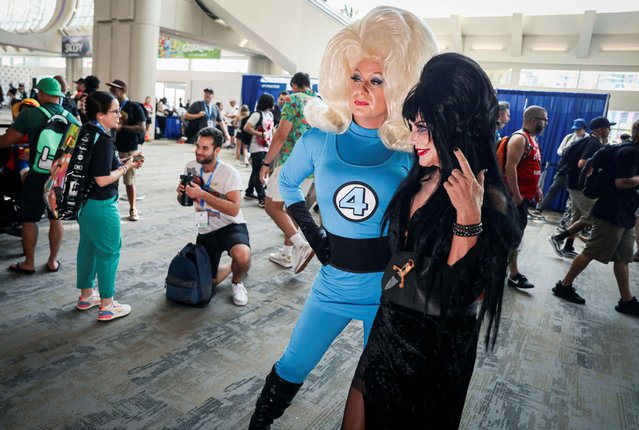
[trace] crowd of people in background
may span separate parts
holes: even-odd
[[[610,142],[611,127],[617,124],[602,116],[593,118],[588,122],[582,118],[574,119],[570,132],[564,137],[557,150],[557,155],[561,157],[549,191],[544,197],[541,187],[541,151],[538,139],[549,124],[549,113],[541,106],[530,106],[523,112],[523,127],[503,139],[497,131],[505,125],[498,120],[496,137],[498,141],[497,155],[504,154],[503,175],[517,209],[522,239],[529,218],[544,223],[543,212],[547,209],[558,192],[566,187],[569,197],[566,207],[571,222],[559,225],[557,233],[547,239],[558,257],[573,260],[569,271],[552,289],[554,295],[571,302],[582,305],[586,302],[572,283],[593,259],[605,264],[612,262],[620,297],[615,309],[619,312],[639,316],[639,303],[630,290],[629,263],[639,260],[639,196],[636,189],[639,184],[639,148],[636,144],[639,138],[639,119],[633,124],[632,135],[622,135],[619,143]],[[536,286],[525,276],[519,272],[517,258],[521,244],[511,251],[507,284],[514,288],[531,289]],[[584,179],[594,170],[604,171],[609,183],[598,196],[584,194]],[[587,164],[597,153],[609,150],[611,155],[604,159],[602,165],[588,168]],[[585,241],[585,248],[578,253],[574,246],[577,236]],[[503,101],[500,105],[500,113],[509,107]],[[638,250],[633,254],[635,242]]]
[[[100,79],[92,75],[76,80],[73,94],[64,76],[40,78],[28,96],[23,83],[8,90],[9,104],[16,107],[13,124],[0,138],[0,149],[15,146],[23,150],[11,166],[21,186],[19,201],[24,259],[7,267],[16,275],[34,275],[38,269],[35,258],[39,222],[45,213],[49,220],[49,255],[43,271],[60,271],[58,255],[63,238],[63,224],[44,204],[42,194],[49,172],[39,169],[38,136],[53,114],[81,127],[81,135],[95,143],[86,175],[90,185],[78,215],[80,230],[76,270],[77,310],[86,311],[98,306],[97,321],[109,321],[130,314],[132,307],[114,300],[121,245],[118,184],[123,180],[130,222],[142,220],[135,177],[144,162],[141,145],[164,135],[168,117],[180,118],[179,142],[193,144],[194,159],[186,164],[176,191],[179,203],[187,196],[195,209],[196,242],[208,251],[213,287],[231,276],[233,304],[245,307],[251,290],[243,284],[252,259],[247,222],[241,208],[243,200],[255,202],[284,234],[284,243],[267,258],[281,268],[300,273],[315,256],[322,264],[286,349],[267,375],[249,428],[266,428],[284,413],[307,377],[342,330],[354,319],[363,321],[364,350],[350,389],[343,428],[361,428],[365,422],[388,426],[398,422],[454,429],[459,423],[473,368],[480,324],[487,315],[486,346],[496,338],[504,286],[531,290],[536,284],[519,270],[519,256],[528,219],[541,220],[557,193],[566,187],[570,196],[571,224],[548,239],[557,256],[573,260],[567,273],[551,289],[556,297],[581,305],[586,304],[574,282],[592,260],[612,264],[620,295],[615,311],[639,316],[639,303],[630,290],[629,263],[639,260],[639,250],[633,254],[639,213],[639,119],[603,162],[610,179],[604,192],[594,198],[584,192],[582,169],[608,147],[612,123],[606,117],[576,118],[556,152],[562,158],[547,195],[542,195],[541,137],[553,114],[542,106],[528,106],[522,113],[522,128],[505,137],[501,133],[510,120],[510,103],[498,100],[488,77],[472,59],[459,54],[437,54],[433,35],[420,18],[392,7],[380,7],[338,33],[328,45],[320,70],[322,97],[312,90],[309,75],[298,71],[290,80],[291,92],[260,94],[255,107],[216,100],[212,86],[203,88],[200,100],[173,103],[165,97],[130,100],[128,82],[118,78],[101,85]],[[396,21],[410,27],[405,34],[386,43],[368,44],[397,29]],[[575,247],[575,240],[587,228],[590,232],[580,253]],[[236,167],[251,166],[251,174],[245,185]],[[309,208],[318,200],[322,225],[317,223]],[[224,149],[232,151],[235,166],[219,157]],[[220,264],[222,254],[228,253],[232,263]]]
[[[153,100],[149,95],[143,102],[129,101],[127,82],[117,79],[105,84],[119,103],[120,117],[118,125],[111,130],[119,159],[129,159],[153,135],[161,138],[167,117],[178,116],[182,124],[180,141],[195,144],[200,131],[212,127],[221,133],[223,142],[220,148],[233,150],[238,166],[251,166],[250,179],[243,189],[243,199],[255,201],[284,233],[284,243],[279,251],[270,254],[268,259],[284,268],[292,268],[297,273],[304,269],[315,253],[288,213],[279,189],[279,176],[297,141],[309,127],[304,114],[306,103],[318,97],[310,88],[310,80],[307,74],[298,71],[290,81],[292,92],[281,92],[276,100],[268,93],[260,95],[254,110],[231,99],[226,109],[223,101],[215,101],[213,87],[204,88],[201,99],[194,102],[179,100],[174,105],[164,97]],[[504,139],[507,144],[503,167],[503,177],[518,210],[519,227],[522,233],[529,218],[540,221],[557,194],[566,187],[569,194],[564,218],[569,219],[548,239],[559,257],[573,259],[580,255],[574,245],[577,237],[589,240],[596,220],[591,213],[597,200],[584,197],[578,186],[579,171],[598,149],[610,143],[610,130],[614,123],[603,117],[591,119],[576,118],[556,151],[561,160],[548,192],[543,195],[539,186],[541,171],[541,150],[538,139],[548,124],[548,112],[541,106],[529,106],[523,114],[523,127],[509,136],[502,136],[500,131],[510,122],[510,104],[506,101],[499,101],[493,148],[499,154],[499,143]],[[89,95],[100,89],[100,78],[91,75],[75,80],[75,93],[62,75],[40,80],[29,93],[22,83],[8,92],[15,122],[2,139],[3,146],[13,143],[22,143],[22,147],[17,147],[8,167],[29,189],[32,181],[27,181],[29,169],[29,135],[37,135],[37,130],[25,126],[41,127],[45,119],[24,120],[38,114],[22,112],[28,109],[52,105],[48,91],[56,93],[58,107],[52,107],[53,111],[68,111],[79,124],[89,123],[92,119],[87,115],[86,102]],[[37,238],[36,218],[39,214],[33,213],[30,219],[24,219],[22,233],[26,260],[11,265],[10,270],[29,274],[34,270],[33,251]],[[516,288],[534,288],[534,283],[519,271],[517,257],[521,245],[512,248],[507,285]],[[140,220],[137,204],[138,198],[134,178],[135,169],[129,169],[123,177],[129,208],[129,221]],[[47,263],[47,271],[58,271],[57,251],[63,233],[52,218],[50,233],[51,253]],[[314,203],[314,180],[310,176],[301,185],[304,196]],[[634,136],[626,133],[619,136],[621,142],[634,140]],[[639,261],[639,238],[636,252],[632,253],[630,261]],[[567,288],[557,288],[560,297],[566,296],[569,286],[561,285]],[[569,295],[573,301],[583,302],[573,292]],[[23,216],[31,211],[26,201]],[[572,154],[574,167],[564,154]],[[622,296],[627,299],[631,298],[624,288]],[[615,271],[623,277],[623,267]],[[57,85],[53,91],[51,84],[54,80]],[[582,147],[575,156],[577,146]]]

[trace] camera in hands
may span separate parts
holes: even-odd
[[[189,171],[188,173],[180,175],[180,181],[182,185],[186,186],[190,184],[194,179],[194,177]],[[185,192],[181,195],[180,200],[180,204],[183,206],[193,206],[193,199],[191,199]]]

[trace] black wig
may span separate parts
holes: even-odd
[[[486,347],[492,334],[493,344],[497,333],[508,255],[514,244],[517,229],[514,216],[514,209],[499,171],[493,148],[495,124],[498,113],[496,94],[488,77],[476,62],[465,56],[454,52],[435,55],[425,66],[418,83],[410,92],[403,106],[403,115],[407,123],[419,117],[428,124],[439,159],[439,185],[423,207],[409,220],[412,197],[419,191],[422,181],[431,177],[437,167],[420,167],[417,154],[412,168],[396,192],[384,215],[384,225],[388,224],[392,251],[399,251],[403,245],[404,233],[410,225],[415,247],[417,276],[420,287],[426,291],[428,297],[437,294],[443,315],[448,305],[459,302],[458,291],[438,284],[433,271],[420,271],[419,263],[424,256],[431,257],[434,267],[446,265],[452,240],[452,227],[457,215],[443,186],[453,169],[460,168],[453,151],[457,146],[466,157],[474,174],[486,169],[482,213],[483,232],[476,246],[480,270],[473,285],[474,297],[484,290],[485,297],[479,312],[477,332],[487,311],[489,319],[486,335]]]

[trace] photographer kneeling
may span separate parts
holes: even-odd
[[[212,273],[216,274],[212,282],[215,286],[221,282],[232,272],[233,303],[241,307],[248,303],[247,291],[242,281],[250,266],[250,247],[248,231],[240,208],[242,184],[239,173],[231,166],[221,161],[218,157],[223,141],[223,134],[216,129],[208,127],[198,131],[195,152],[196,160],[187,163],[179,185],[177,189],[178,201],[183,206],[195,206],[195,224],[198,229],[197,243],[205,247],[210,258]],[[221,255],[225,250],[233,260],[231,264],[219,266]]]

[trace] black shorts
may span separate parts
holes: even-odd
[[[231,224],[220,229],[204,234],[198,234],[196,243],[203,245],[206,249],[210,259],[212,272],[215,278],[222,253],[229,252],[232,247],[239,244],[244,244],[250,248],[249,235],[246,224]]]
[[[230,136],[234,136],[236,135],[236,131],[235,127],[229,125],[228,127],[227,125],[227,130]]]
[[[44,190],[44,186],[50,175],[36,172],[30,171],[25,181],[20,202],[21,206],[21,222],[39,222],[46,207],[43,196]],[[47,215],[49,219],[56,219],[52,212],[47,209]]]
[[[516,245],[517,248],[523,239],[524,231],[527,225],[528,217],[528,210],[531,205],[530,201],[526,199],[522,199],[524,200],[516,207],[516,214],[517,224],[519,228],[519,236]]]

